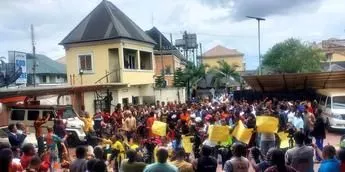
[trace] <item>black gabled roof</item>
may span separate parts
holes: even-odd
[[[173,46],[171,42],[155,27],[154,27],[149,30],[145,31],[147,34],[148,35],[157,43],[154,48],[154,50],[160,50],[160,38],[161,36],[162,46],[162,50],[177,50],[175,46]]]
[[[112,3],[105,0],[103,0],[100,4],[79,23],[60,43],[61,45],[76,43],[96,41],[113,39],[124,38],[143,42],[147,43],[156,44],[154,40],[153,40],[138,26],[134,22]]]
[[[184,61],[186,60],[181,53],[165,36],[155,27],[154,27],[149,30],[145,31],[157,44],[154,46],[155,54],[172,54]],[[160,48],[160,38],[161,40],[162,48]]]

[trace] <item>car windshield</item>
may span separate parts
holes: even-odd
[[[345,109],[345,96],[336,96],[334,97],[333,98],[333,109]]]
[[[57,110],[57,114],[60,115],[62,115],[62,119],[65,119],[72,118],[76,117],[76,115],[72,108],[68,107],[64,107],[66,108],[61,108]]]

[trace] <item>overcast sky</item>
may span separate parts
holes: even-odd
[[[255,69],[258,64],[257,41],[257,21],[249,20],[244,16],[251,15],[267,18],[261,25],[262,41],[262,49],[263,53],[276,43],[291,37],[299,38],[305,41],[319,41],[333,37],[338,38],[345,38],[345,18],[345,0],[339,0],[110,0],[144,30],[148,30],[154,25],[169,37],[168,33],[173,33],[173,39],[180,38],[183,30],[193,33],[197,33],[198,39],[203,45],[203,49],[207,50],[218,44],[244,52],[248,69]],[[94,8],[99,4],[102,0],[0,0],[0,56],[7,56],[7,51],[12,50],[31,52],[30,23],[35,25],[36,45],[37,53],[44,54],[54,59],[64,56],[64,49],[58,43]]]

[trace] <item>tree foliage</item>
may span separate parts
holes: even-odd
[[[157,76],[156,75],[155,82],[155,88],[165,88],[167,84],[166,84],[164,72],[162,72],[161,75]]]
[[[313,47],[310,44],[304,43],[297,39],[290,38],[282,42],[275,45],[264,55],[263,60],[263,68],[265,73],[295,73],[316,72],[321,71],[320,61],[324,59],[325,57],[321,50]]]
[[[174,73],[173,79],[174,83],[173,82],[174,87],[182,87],[186,86],[186,82],[184,80],[183,75],[184,75],[182,70],[181,68],[177,68],[175,72]]]
[[[223,60],[217,62],[218,64],[218,66],[211,68],[209,72],[213,74],[213,75],[211,83],[216,88],[228,83],[230,84],[233,80],[236,81],[240,81],[240,74],[235,70],[240,66],[236,65],[231,65],[226,62]]]
[[[188,62],[184,70],[183,71],[183,79],[185,82],[189,82],[191,85],[192,86],[196,85],[197,83],[203,79],[206,79],[208,65],[204,64],[199,64],[201,65],[197,66],[190,62]]]

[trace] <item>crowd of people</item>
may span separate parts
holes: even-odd
[[[83,129],[86,134],[86,144],[78,146],[75,151],[75,158],[71,158],[71,154],[66,143],[68,136],[65,129],[67,124],[60,118],[55,119],[54,126],[47,128],[47,134],[43,134],[43,126],[51,116],[49,114],[37,119],[34,124],[38,150],[30,143],[25,143],[26,131],[22,124],[10,124],[8,128],[10,132],[8,136],[10,145],[0,144],[0,170],[6,172],[28,171],[33,172],[55,171],[86,172],[104,172],[109,170],[123,172],[194,172],[215,172],[220,169],[225,172],[245,172],[251,169],[258,172],[310,172],[318,170],[320,172],[330,172],[345,171],[345,141],[337,152],[334,146],[323,143],[326,137],[326,124],[322,115],[322,110],[318,108],[316,100],[296,101],[279,100],[275,98],[249,102],[245,100],[236,101],[226,94],[221,97],[209,100],[205,99],[199,102],[180,103],[176,102],[157,102],[153,105],[117,105],[112,113],[103,112],[99,109],[93,116],[84,110],[79,111],[78,116],[84,123]],[[229,126],[229,135],[238,124],[240,120],[248,128],[253,128],[253,133],[248,144],[242,142],[235,137],[230,136],[228,140],[223,142],[215,142],[209,138],[209,128],[216,125]],[[281,141],[276,133],[261,133],[256,131],[256,116],[269,116],[279,119],[278,131],[288,133],[290,139],[288,148],[280,148]],[[166,136],[159,136],[153,132],[153,126],[156,120],[167,124]],[[193,145],[191,152],[185,150],[182,139],[185,136],[189,136]],[[314,163],[320,163],[319,169],[314,169]]]

